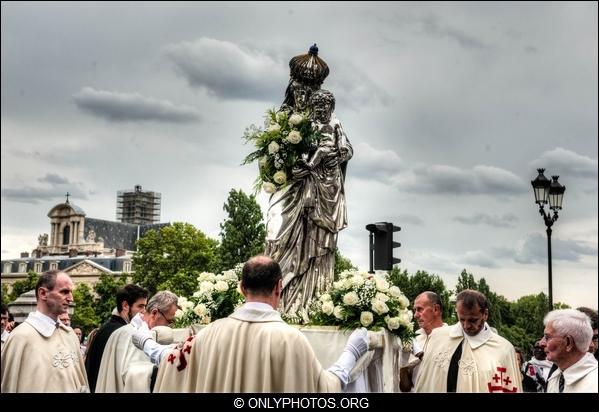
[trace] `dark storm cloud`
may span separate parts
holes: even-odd
[[[586,242],[574,240],[568,240],[552,239],[552,259],[578,262],[582,256],[597,256],[597,247]],[[537,233],[528,236],[525,240],[522,246],[514,251],[514,260],[519,263],[539,263],[543,264],[547,262],[547,239],[545,235]]]
[[[482,165],[476,166],[469,170],[451,166],[441,165],[433,165],[429,167],[421,167],[414,169],[411,176],[402,177],[400,185],[403,189],[410,192],[461,195],[467,194],[478,195],[514,195],[527,192],[528,188],[523,180],[512,173],[500,168]]]
[[[138,93],[124,93],[100,90],[89,87],[85,87],[72,97],[79,108],[95,116],[102,117],[109,121],[119,122],[136,121],[156,121],[161,122],[184,123],[199,121],[201,117],[197,109],[187,106],[177,106],[166,100],[160,100],[143,96]]]
[[[545,168],[552,174],[564,176],[568,176],[588,178],[592,178],[597,179],[598,171],[598,160],[588,157],[560,147],[554,149],[543,153],[539,158],[530,163],[536,168]],[[546,174],[547,178],[550,175]]]
[[[499,227],[510,228],[515,227],[514,223],[518,220],[517,216],[512,213],[508,213],[500,216],[498,215],[492,215],[481,213],[471,216],[457,216],[453,218],[453,220],[467,225],[485,225],[495,227]]]
[[[60,187],[56,186],[39,188],[35,187],[25,186],[18,188],[3,188],[1,192],[4,199],[8,201],[23,203],[39,204],[38,203],[64,199],[68,189],[71,198],[86,200],[88,198],[86,193],[77,186],[70,185],[66,186]]]

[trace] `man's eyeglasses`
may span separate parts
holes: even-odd
[[[599,339],[598,335],[596,334],[592,336],[592,340],[594,341],[598,341]]]
[[[542,340],[545,340],[547,342],[554,338],[563,338],[566,336],[555,335],[557,336],[550,336],[546,334],[545,333],[542,337]]]
[[[175,320],[168,319],[163,312],[159,309],[157,309],[158,311],[164,318],[168,323],[168,326],[170,326],[174,325]]]

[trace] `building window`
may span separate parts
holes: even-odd
[[[26,273],[27,271],[27,264],[26,262],[24,263],[19,263],[19,273]]]
[[[50,270],[57,270],[58,268],[58,263],[57,261],[55,262],[50,262]]]
[[[125,261],[123,267],[123,272],[124,272],[128,273],[131,272],[131,261]]]
[[[42,272],[42,262],[35,262],[34,267],[34,271],[39,274],[43,273]]]
[[[4,266],[4,271],[2,272],[7,273],[11,273],[12,268],[12,264],[10,263],[5,263]]]

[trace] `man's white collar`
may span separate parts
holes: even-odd
[[[49,338],[53,334],[57,327],[61,327],[68,331],[68,327],[56,320],[54,320],[48,316],[36,310],[36,311],[29,314],[25,322],[29,324],[44,337]]]
[[[279,312],[275,310],[268,304],[259,302],[247,302],[233,313],[229,317],[240,320],[251,322],[283,322]]]
[[[460,322],[459,322],[454,325],[450,326],[449,336],[453,338],[463,337],[467,339],[469,344],[473,350],[481,346],[488,341],[491,337],[493,332],[491,330],[489,325],[485,321],[485,323],[482,329],[477,335],[473,336],[468,335],[464,332]]]
[[[591,353],[586,352],[584,356],[578,361],[563,371],[564,379],[567,384],[571,385],[587,375],[591,371],[596,370],[598,366],[598,362]]]

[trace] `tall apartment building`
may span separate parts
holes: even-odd
[[[136,224],[140,225],[158,223],[160,220],[161,194],[156,192],[148,191],[143,191],[141,185],[136,185],[134,190],[122,191],[117,191],[117,218],[120,222]]]

